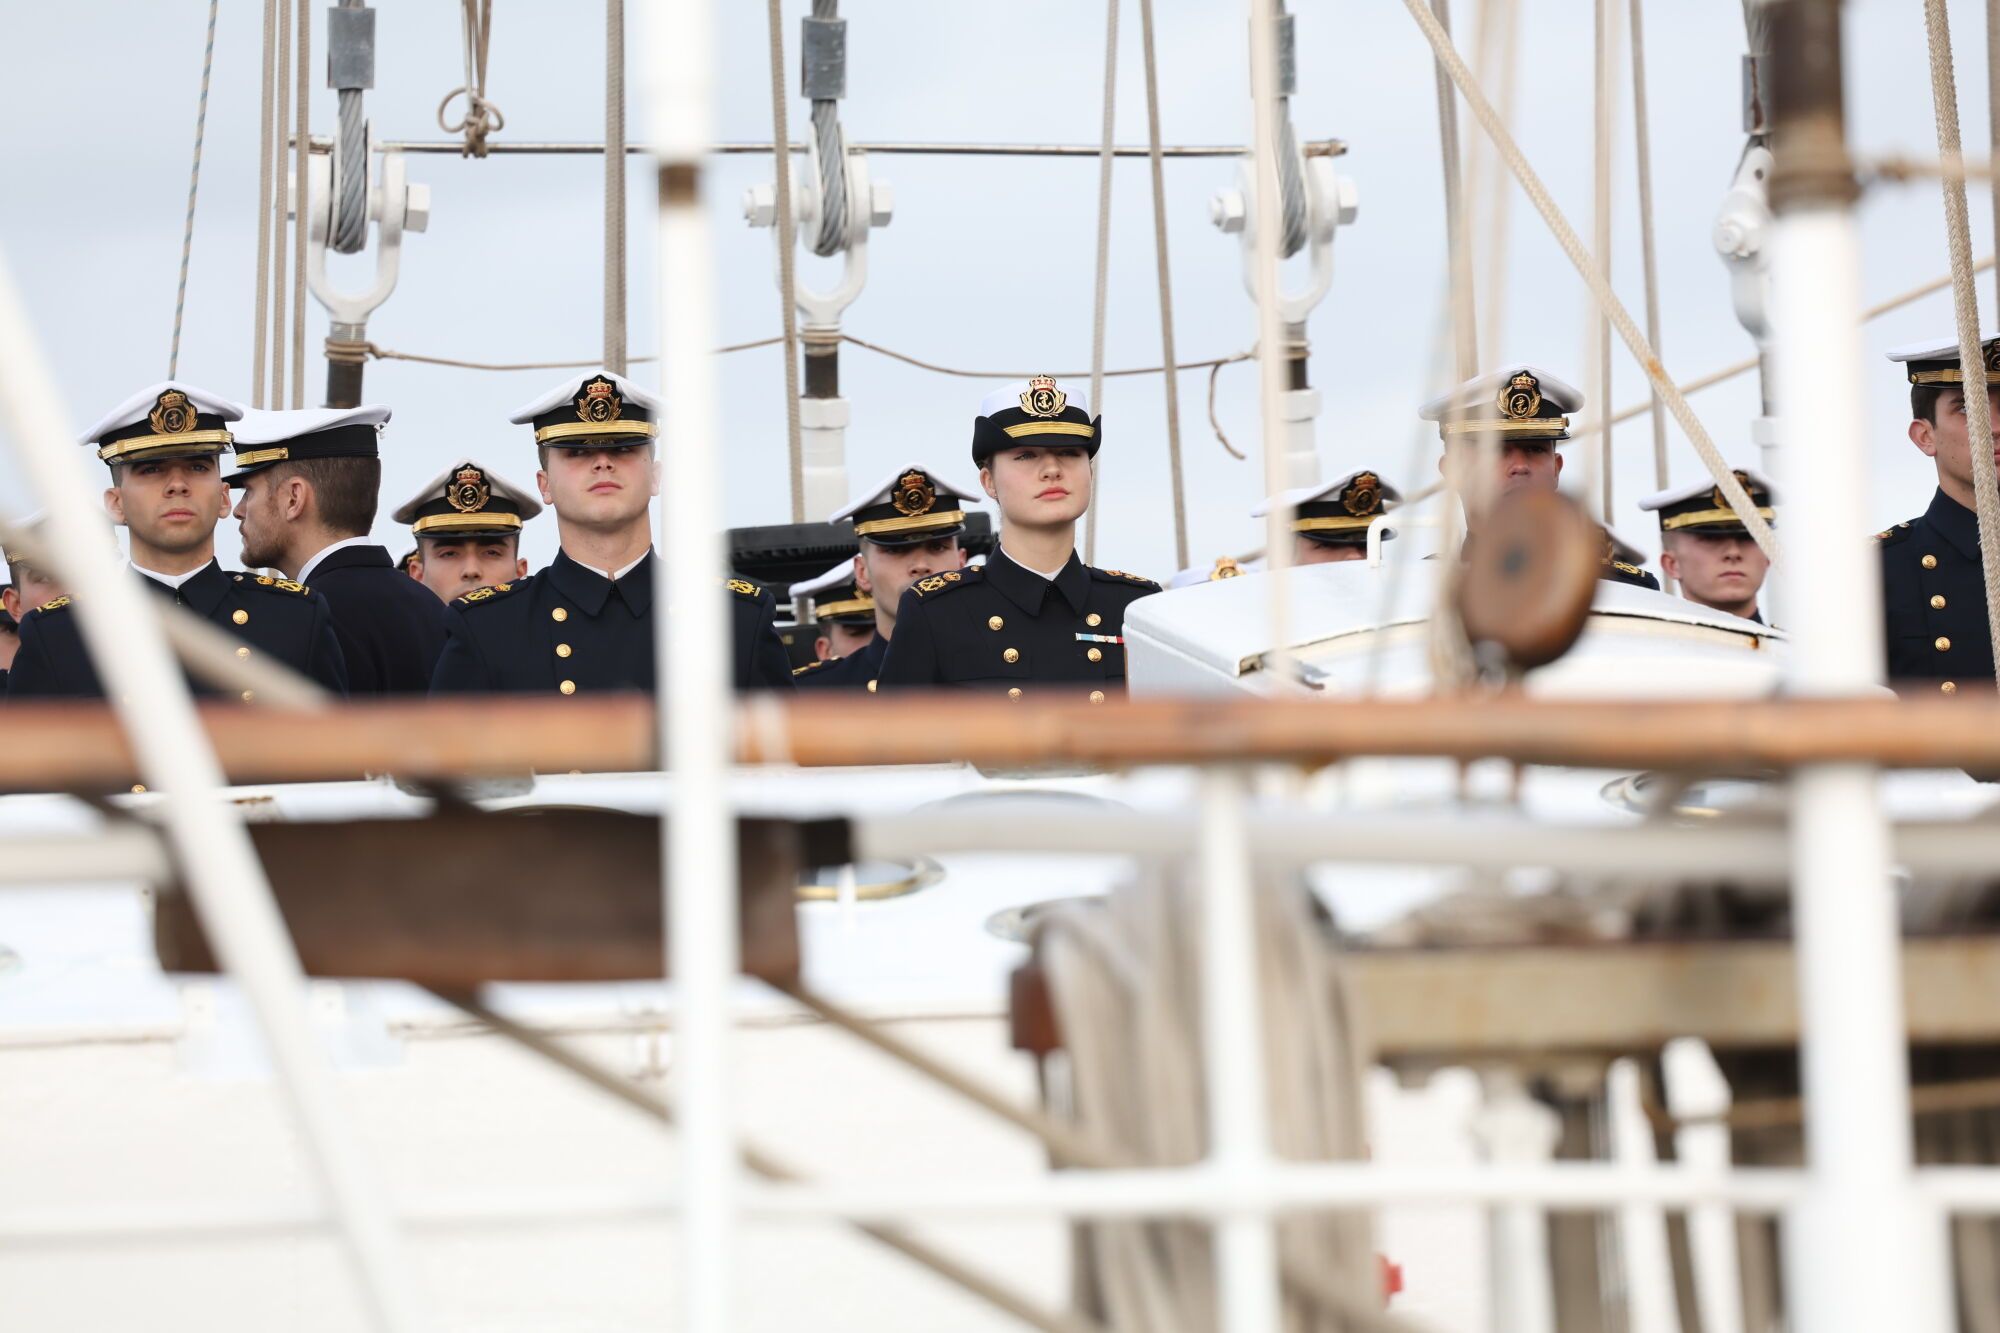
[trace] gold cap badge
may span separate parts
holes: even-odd
[[[445,498],[457,512],[468,513],[483,510],[490,499],[490,488],[481,470],[473,466],[467,466],[456,473],[452,484],[446,488]]]
[[[1028,388],[1020,397],[1022,410],[1030,416],[1044,418],[1056,418],[1064,409],[1067,402],[1067,395],[1058,388],[1054,376],[1039,375],[1030,379]]]
[[[602,376],[586,383],[578,400],[576,409],[579,420],[591,423],[606,423],[618,420],[622,415],[622,400],[615,385]]]
[[[1524,420],[1536,417],[1542,404],[1542,397],[1539,391],[1539,382],[1535,376],[1526,372],[1515,374],[1503,388],[1497,402],[1504,416],[1510,420]]]
[[[935,487],[930,478],[921,471],[912,469],[900,477],[890,497],[893,506],[899,514],[910,517],[926,514],[932,510],[936,501]]]
[[[161,394],[148,418],[154,434],[173,436],[186,434],[195,430],[197,413],[185,394],[177,390],[167,390]]]
[[[1358,517],[1372,515],[1381,510],[1381,483],[1379,477],[1371,472],[1363,472],[1355,477],[1344,490],[1341,497],[1342,504],[1349,514]]]

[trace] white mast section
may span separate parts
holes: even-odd
[[[644,74],[659,164],[658,231],[665,471],[658,546],[665,556],[666,603],[654,615],[659,744],[673,774],[664,824],[665,904],[676,1011],[676,1082],[683,1123],[679,1176],[684,1204],[679,1241],[683,1333],[726,1333],[731,1329],[740,1187],[731,1091],[731,998],[739,967],[737,855],[726,777],[732,744],[723,548],[714,518],[720,511],[717,393],[712,353],[716,302],[713,246],[701,188],[711,133],[718,53],[708,0],[651,0]]]

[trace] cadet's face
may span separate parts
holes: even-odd
[[[1307,565],[1365,560],[1367,554],[1365,545],[1354,543],[1333,544],[1323,543],[1301,535],[1295,538],[1293,560],[1294,565]]]
[[[1683,596],[1698,603],[1737,614],[1746,614],[1753,608],[1769,568],[1769,559],[1749,536],[1680,532],[1667,535],[1660,560],[1666,573],[1680,581]]]
[[[18,564],[13,567],[14,581],[5,598],[6,609],[17,618],[27,610],[32,610],[63,594],[63,589],[49,576],[30,565]]]
[[[106,506],[114,522],[128,527],[133,541],[164,554],[180,554],[193,551],[212,539],[214,528],[229,504],[229,488],[222,482],[219,464],[212,457],[138,461],[121,467],[117,483],[105,493]]]
[[[863,538],[858,559],[857,582],[861,589],[870,593],[879,605],[887,606],[893,614],[905,592],[920,579],[942,571],[961,569],[966,563],[967,555],[955,538],[938,539],[906,547],[883,547]]]
[[[1060,445],[1052,446],[1011,446],[992,454],[980,476],[987,494],[996,500],[1006,521],[1030,527],[1050,527],[1078,520],[1091,502],[1093,481],[1087,452],[1080,446]]]
[[[1920,418],[1912,421],[1909,431],[1910,438],[1921,451],[1935,459],[1943,489],[1969,506],[1972,492],[1972,460],[1964,395],[1959,389],[1949,389],[1940,394],[1936,404],[1936,425]],[[1996,462],[2000,462],[2000,386],[1989,389],[1989,424],[1992,429]]]
[[[1498,451],[1489,502],[1518,491],[1555,493],[1564,461],[1550,440],[1502,440]],[[1451,472],[1454,484],[1461,493],[1471,494],[1473,477],[1458,470],[1473,467],[1479,455],[1477,443],[1462,439],[1449,446],[1439,466]]]
[[[413,565],[413,575],[446,602],[482,586],[495,586],[526,575],[526,562],[517,556],[518,538],[464,538],[449,540],[424,537],[419,539],[419,554]]]
[[[278,566],[284,554],[283,522],[270,469],[248,475],[240,484],[240,493],[232,513],[239,523],[243,560],[246,565],[256,567]]]
[[[872,624],[857,626],[834,624],[828,626],[824,641],[828,648],[828,655],[836,657],[848,656],[864,647],[874,638],[875,630]]]
[[[587,528],[613,530],[625,527],[646,512],[651,499],[657,492],[657,465],[649,442],[584,448],[546,448],[544,469],[536,474],[543,501],[553,506],[562,520]]]

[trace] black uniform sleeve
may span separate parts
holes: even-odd
[[[771,593],[765,590],[753,601],[746,599],[739,604],[749,613],[738,612],[738,618],[744,631],[738,635],[734,676],[738,690],[779,690],[789,693],[795,690],[789,657],[775,626],[775,602]]]
[[[878,677],[879,689],[934,686],[941,680],[935,638],[921,605],[921,594],[912,589],[905,592],[899,604],[895,632],[889,642],[887,654]]]
[[[53,668],[43,642],[39,618],[31,614],[24,617],[19,626],[20,644],[7,680],[7,696],[11,698],[46,697],[59,693]]]
[[[329,605],[323,595],[311,594],[313,613],[306,673],[320,685],[344,698],[348,695],[348,674],[345,657],[335,630]]]
[[[494,678],[466,622],[464,613],[455,606],[446,609],[444,645],[432,674],[430,689],[431,694],[491,692],[496,688]]]

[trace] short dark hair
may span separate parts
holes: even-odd
[[[372,528],[378,503],[381,469],[380,458],[358,457],[330,457],[283,462],[271,469],[274,481],[297,475],[313,487],[321,520],[327,527],[352,536],[366,536]]]
[[[1910,394],[1912,415],[1913,419],[1921,419],[1935,426],[1937,405],[1947,386],[1919,384],[1911,386]]]

